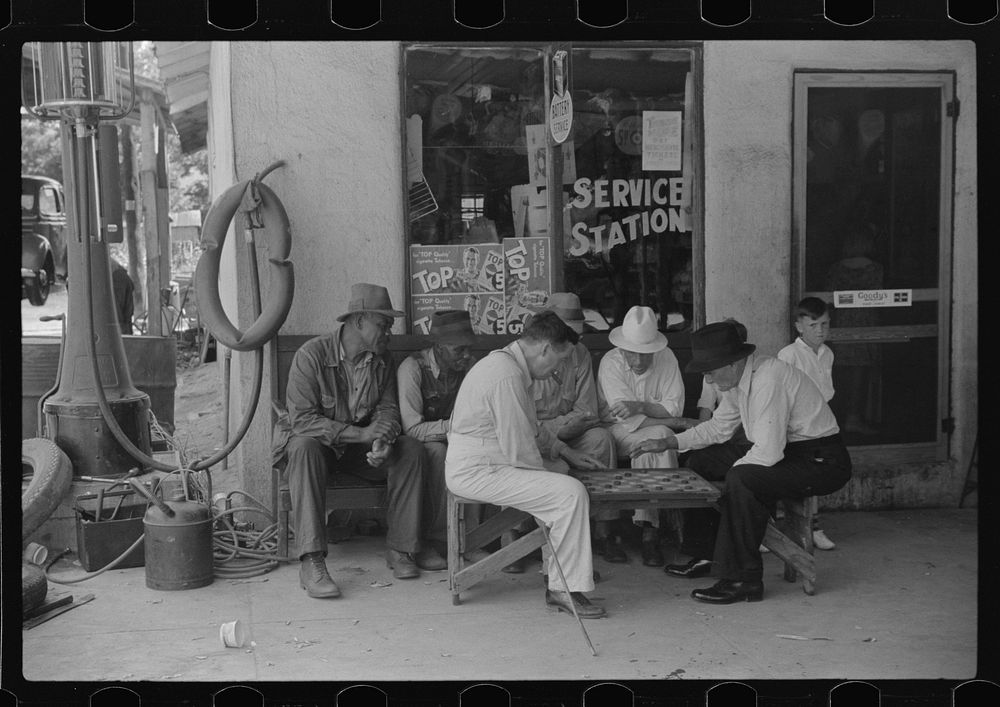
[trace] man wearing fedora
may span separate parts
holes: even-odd
[[[851,460],[839,434],[839,427],[819,388],[802,371],[773,357],[756,354],[754,345],[741,341],[737,329],[729,322],[716,322],[691,333],[692,358],[685,370],[704,374],[706,383],[717,385],[721,400],[711,419],[673,436],[642,442],[643,448],[655,451],[670,449],[692,450],[685,463],[708,480],[725,480],[725,490],[719,501],[720,513],[709,510],[688,513],[681,551],[692,557],[686,565],[668,566],[668,574],[694,578],[712,573],[720,580],[711,587],[692,591],[694,600],[720,604],[763,599],[761,543],[778,499],[828,494],[844,486],[851,476]],[[732,438],[741,423],[746,435],[747,443],[734,442]]]
[[[458,496],[486,503],[522,509],[547,526],[555,557],[565,576],[565,584],[550,555],[545,558],[547,579],[546,604],[571,614],[574,606],[581,618],[596,618],[606,614],[603,608],[592,604],[583,593],[594,589],[589,520],[589,498],[583,483],[568,474],[548,471],[544,456],[551,462],[560,457],[573,468],[602,468],[602,462],[562,444],[552,443],[546,430],[537,424],[532,383],[549,378],[562,361],[572,356],[579,336],[553,312],[545,311],[530,316],[519,339],[485,356],[470,369],[458,392],[453,413],[444,473],[448,489]]]
[[[559,442],[600,461],[604,468],[614,468],[616,460],[615,446],[610,431],[602,423],[598,413],[598,398],[591,354],[585,345],[578,341],[571,356],[561,362],[552,376],[534,383],[535,410],[539,425],[544,428]],[[555,313],[562,321],[579,335],[583,333],[585,319],[578,296],[568,292],[555,292],[549,296],[545,308]],[[610,522],[619,515],[617,511],[602,511],[594,526],[594,550],[611,562],[625,562],[625,552],[609,536]]]
[[[397,373],[399,401],[403,432],[422,443],[426,454],[424,510],[426,537],[440,554],[446,554],[447,540],[446,489],[444,478],[445,459],[450,420],[456,396],[467,371],[475,361],[470,349],[477,341],[471,325],[469,312],[464,310],[439,310],[432,314],[429,336],[433,345],[407,357],[399,366]]]
[[[348,311],[337,318],[342,324],[331,333],[311,339],[300,347],[291,362],[286,389],[287,423],[280,420],[275,437],[275,457],[285,457],[300,561],[300,584],[312,598],[339,597],[340,591],[326,569],[325,500],[328,474],[347,474],[387,483],[387,563],[397,579],[419,577],[419,569],[444,569],[445,561],[432,549],[420,549],[424,470],[424,451],[419,441],[401,434],[395,366],[387,347],[393,320],[404,315],[393,308],[386,288],[363,282],[352,286]]]
[[[685,391],[680,369],[675,355],[668,347],[667,338],[658,330],[656,316],[651,307],[633,306],[626,314],[621,325],[610,332],[609,341],[615,347],[601,359],[598,376],[601,398],[602,417],[608,423],[619,451],[630,456],[633,468],[677,468],[676,452],[656,451],[641,446],[644,441],[673,435],[669,425],[675,425],[683,413]],[[663,567],[664,559],[658,540],[659,514],[657,510],[635,509],[633,521],[642,528],[641,550],[643,565]]]

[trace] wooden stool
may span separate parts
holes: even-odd
[[[816,496],[797,499],[784,499],[778,502],[784,510],[784,518],[769,521],[763,543],[774,554],[785,563],[784,580],[791,582],[801,579],[803,591],[809,596],[815,593],[816,572],[812,531],[813,518],[816,506]]]
[[[808,595],[815,594],[816,571],[812,530],[813,518],[817,505],[816,496],[797,499],[782,499],[778,501],[778,507],[784,510],[784,518],[769,519],[762,544],[784,563],[784,580],[791,582],[801,579],[803,591]],[[725,481],[712,481],[712,485],[724,492]]]
[[[447,496],[447,520],[448,568],[449,588],[454,606],[461,604],[460,593],[477,583],[498,572],[504,567],[545,545],[544,535],[539,527],[479,561],[466,565],[464,553],[481,547],[500,537],[504,532],[514,529],[527,519],[533,517],[529,513],[510,507],[504,508],[498,513],[474,528],[467,529],[465,518],[465,506],[472,504],[481,504],[481,502],[459,497],[448,491]]]

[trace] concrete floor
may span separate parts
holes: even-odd
[[[766,555],[764,602],[715,607],[690,600],[689,590],[712,581],[676,579],[641,564],[633,550],[626,566],[594,560],[602,578],[591,598],[607,607],[609,618],[585,623],[599,656],[593,657],[573,616],[546,612],[538,562],[525,575],[501,575],[471,588],[460,606],[452,606],[445,572],[425,573],[416,580],[394,581],[382,558],[383,538],[359,537],[331,546],[328,564],[344,595],[336,600],[310,600],[298,586],[296,563],[248,580],[217,580],[206,588],[175,592],[148,590],[143,568],[115,570],[73,586],[49,584],[49,595],[94,593],[96,599],[23,633],[23,674],[30,681],[209,681],[233,684],[255,681],[601,680],[692,679],[963,679],[975,676],[977,651],[977,513],[976,509],[824,513],[823,524],[839,549],[818,553],[819,582],[814,597],[781,579],[781,563]],[[219,624],[236,618],[245,623],[250,637],[243,649],[221,647]],[[80,569],[61,559],[54,571]]]

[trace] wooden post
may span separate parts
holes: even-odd
[[[159,251],[159,268],[161,287],[170,288],[171,270],[171,258],[172,254],[170,234],[169,215],[169,183],[166,165],[166,126],[161,119],[158,132],[156,166],[156,214]],[[170,329],[174,323],[169,316],[164,316],[164,335],[171,335]]]
[[[155,119],[155,108],[151,91],[143,90],[140,104],[141,140],[140,188],[142,207],[142,220],[146,245],[147,335],[162,336],[161,292],[162,282],[160,270],[160,243],[157,210],[156,159],[156,146],[154,133]]]
[[[128,254],[128,274],[136,285],[134,289],[134,311],[143,313],[146,309],[145,280],[143,265],[145,248],[144,244],[137,234],[138,222],[136,207],[136,189],[134,163],[135,158],[132,139],[132,127],[124,124],[121,131],[122,172],[121,170],[122,190],[125,201],[124,228]]]

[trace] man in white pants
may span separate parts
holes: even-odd
[[[605,615],[605,609],[590,603],[584,593],[594,589],[589,520],[589,498],[583,484],[571,476],[547,471],[542,456],[544,449],[551,460],[560,457],[572,468],[603,468],[603,464],[589,455],[576,451],[561,442],[548,440],[551,435],[537,423],[531,381],[546,379],[572,353],[579,336],[554,313],[547,310],[531,317],[519,339],[504,348],[490,353],[473,366],[463,381],[455,402],[445,466],[447,488],[458,496],[482,502],[514,507],[529,513],[548,528],[555,555],[565,576],[564,584],[552,558],[548,557],[546,604],[571,614],[574,604],[580,618],[597,618]]]
[[[611,424],[611,431],[619,451],[631,456],[633,468],[677,468],[676,452],[669,450],[661,452],[641,452],[638,447],[643,440],[675,436],[669,427],[681,424],[685,394],[681,372],[676,357],[668,347],[667,338],[658,330],[655,313],[648,307],[635,305],[626,313],[621,326],[611,330],[609,340],[615,347],[602,358],[599,368],[598,379],[601,398],[602,419]],[[657,539],[659,515],[657,510],[635,509],[633,521],[642,527],[642,561],[645,566],[662,566],[665,561]]]

